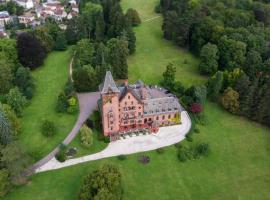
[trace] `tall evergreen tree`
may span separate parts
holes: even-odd
[[[4,145],[8,144],[11,140],[11,132],[10,123],[5,115],[4,111],[2,110],[0,110],[0,144]]]
[[[128,72],[127,57],[129,53],[128,46],[128,42],[124,40],[113,38],[108,41],[107,46],[109,50],[109,62],[112,67],[113,75],[114,73],[115,78],[122,79],[126,79],[128,76]]]

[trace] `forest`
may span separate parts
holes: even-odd
[[[188,49],[195,55],[200,57],[199,69],[201,74],[211,76],[207,84],[208,90],[208,96],[210,100],[220,102],[225,109],[232,113],[245,116],[251,119],[270,126],[270,100],[269,102],[270,91],[270,5],[268,1],[224,0],[220,1],[212,0],[193,1],[185,0],[161,0],[159,5],[156,8],[156,12],[161,12],[164,17],[162,28],[164,39],[171,40],[177,45]]]

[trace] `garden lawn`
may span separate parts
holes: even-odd
[[[124,195],[124,200],[152,200],[156,199],[161,200],[170,200],[174,199],[181,200],[198,199],[202,200],[217,199],[222,200],[235,199],[266,200],[270,199],[270,195],[269,191],[270,185],[270,159],[269,155],[270,151],[270,134],[269,129],[258,124],[239,117],[231,115],[215,104],[208,103],[206,107],[206,113],[209,123],[205,126],[199,127],[200,133],[194,135],[193,144],[201,141],[210,143],[211,152],[209,156],[196,160],[189,161],[182,163],[177,160],[176,152],[176,148],[173,146],[165,148],[164,154],[159,154],[155,151],[143,153],[150,156],[151,160],[149,164],[145,165],[138,163],[137,159],[140,154],[128,155],[127,160],[121,161],[116,158],[105,159],[81,164],[66,168],[34,175],[30,183],[25,186],[18,187],[5,198],[5,200],[26,200],[30,199],[41,200],[72,200],[77,199],[83,178],[91,171],[96,169],[105,163],[113,163],[119,167],[123,177]],[[184,141],[185,145],[192,144]]]
[[[19,141],[23,147],[28,152],[37,160],[43,157],[56,147],[67,135],[72,129],[77,117],[77,114],[72,115],[68,114],[61,114],[56,112],[55,110],[58,94],[60,93],[68,79],[68,67],[71,55],[71,49],[61,52],[53,52],[49,54],[44,63],[44,65],[32,72],[35,81],[36,89],[33,99],[30,101],[30,105],[25,109],[21,120],[22,128],[22,132],[19,137]],[[48,138],[42,135],[40,128],[41,123],[43,119],[47,119],[56,123],[57,127],[57,134]]]
[[[206,77],[199,75],[197,67],[198,67],[199,60],[186,50],[177,47],[170,41],[164,40],[161,29],[162,23],[162,16],[154,12],[154,7],[158,4],[159,0],[122,0],[123,9],[133,8],[138,11],[143,23],[134,29],[137,37],[136,46],[136,53],[129,57],[128,61],[129,69],[129,81],[134,82],[139,79],[140,79],[149,84],[158,84],[162,78],[162,73],[165,71],[166,67],[169,63],[173,63],[177,70],[176,78],[182,82],[185,86],[189,86],[193,84],[199,84],[205,82]]]
[[[92,129],[93,139],[93,143],[90,148],[86,148],[81,145],[80,134],[78,134],[70,144],[69,147],[78,149],[77,150],[77,154],[74,156],[77,157],[83,156],[99,152],[106,148],[106,147],[108,144],[109,143],[105,143],[104,140],[99,140],[98,135],[100,134],[104,134],[99,131],[95,129]]]

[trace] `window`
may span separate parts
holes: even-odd
[[[139,112],[138,115],[141,116],[141,112]]]
[[[141,109],[140,105],[139,108],[140,109]]]
[[[110,105],[112,102],[110,99],[109,101]]]
[[[171,115],[169,115],[168,118],[169,120],[171,117]]]
[[[162,117],[162,120],[166,119],[165,118],[164,114]]]
[[[151,118],[148,118],[148,121],[151,121]]]
[[[127,102],[125,102],[125,105],[127,105]]]
[[[147,119],[144,119],[144,123],[147,123]]]
[[[110,127],[111,132],[113,129],[113,127]]]
[[[177,116],[177,114],[174,114],[174,118],[178,117]]]
[[[133,105],[133,101],[131,101],[131,105]]]
[[[159,120],[159,117],[157,115],[156,120]]]
[[[130,96],[128,96],[128,99],[130,99]]]

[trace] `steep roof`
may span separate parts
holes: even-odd
[[[100,87],[101,94],[105,94],[111,92],[115,93],[119,93],[120,92],[115,83],[113,79],[112,75],[110,71],[107,71],[106,74],[104,82]]]

